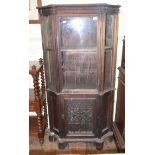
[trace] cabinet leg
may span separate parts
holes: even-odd
[[[103,143],[96,143],[96,149],[98,150],[102,150],[103,148]]]
[[[106,141],[109,143],[111,143],[113,140],[113,136],[108,136],[110,137],[107,137]]]
[[[58,145],[59,149],[65,149],[68,144],[67,142],[60,143],[59,141]]]
[[[49,135],[49,141],[51,142],[55,142],[57,140],[55,136],[53,135]]]
[[[44,138],[39,138],[39,141],[42,146],[44,142]]]

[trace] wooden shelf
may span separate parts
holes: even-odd
[[[105,50],[112,50],[112,47],[111,46],[107,46],[106,45]]]
[[[97,48],[89,48],[87,49],[62,49],[59,51],[64,52],[73,52],[71,53],[75,52],[79,52],[77,53],[81,52],[88,53],[93,52],[94,54],[97,50]]]
[[[97,94],[98,92],[98,90],[96,89],[63,89],[62,92],[62,94],[71,93],[77,93],[82,94],[80,93],[86,94],[84,93],[91,94]]]

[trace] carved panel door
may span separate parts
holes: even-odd
[[[78,136],[82,136],[87,137],[85,136],[90,136],[94,137],[95,135],[95,106],[96,100],[97,99],[88,97],[89,98],[84,97],[84,98],[75,97],[69,98],[65,97],[67,98],[64,98],[64,121],[65,131],[64,129],[65,134],[67,137]]]

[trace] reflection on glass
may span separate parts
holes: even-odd
[[[47,77],[48,79],[47,80],[49,89],[53,90],[54,92],[56,89],[55,80],[56,82],[55,77],[55,72],[54,63],[55,65],[54,53],[53,53],[50,51],[46,51],[46,55],[47,59],[46,57],[47,63]]]
[[[105,33],[106,31],[105,40],[105,45],[108,47],[112,47],[113,43],[113,31],[114,19],[114,15],[106,15],[106,29]]]
[[[63,82],[63,88],[66,89],[95,89],[97,86],[97,17],[71,17],[67,18],[63,18],[60,20],[61,38],[61,56],[62,62]]]
[[[110,89],[111,87],[112,74],[111,71],[112,73],[111,67],[112,69],[112,50],[106,50],[105,53],[105,63],[103,64],[105,64],[104,79],[104,87],[105,91],[106,89]]]
[[[64,88],[73,89],[78,89],[82,88],[87,89],[96,88],[97,74],[97,58],[96,53],[89,54],[89,53],[82,54],[78,53],[74,53],[70,54],[67,52],[63,52],[62,54],[63,62]]]
[[[69,18],[62,18],[61,21],[61,48],[64,49],[74,49],[91,48],[95,48],[97,43],[97,21],[97,17],[71,17]]]

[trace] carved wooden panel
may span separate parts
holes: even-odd
[[[79,98],[81,99],[70,98],[72,99],[65,99],[64,103],[65,115],[67,125],[68,129],[68,134],[80,134],[80,135],[88,133],[92,133],[93,131],[93,118],[94,120],[93,111],[95,103],[95,98],[83,99]]]

